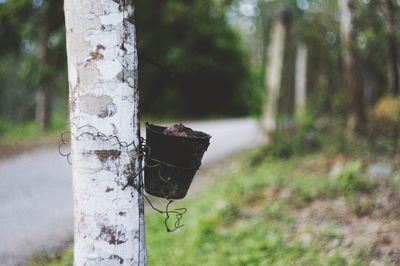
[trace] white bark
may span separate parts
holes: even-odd
[[[146,265],[146,250],[145,246],[143,194],[141,176],[136,178],[132,185],[123,190],[129,179],[134,177],[140,166],[140,161],[133,146],[126,147],[119,145],[116,138],[107,139],[96,136],[97,131],[109,136],[116,136],[120,142],[139,144],[138,97],[137,72],[138,65],[133,10],[133,1],[125,0],[66,0],[64,5],[66,21],[70,98],[70,109],[74,197],[75,230],[74,237],[74,264],[78,266],[83,265]]]
[[[268,134],[276,130],[277,126],[277,122],[278,102],[281,88],[282,72],[284,56],[285,41],[285,37],[286,33],[284,24],[281,17],[277,18],[272,25],[270,44],[268,48],[267,61],[266,75],[265,80],[265,85],[267,92],[267,100],[264,109],[261,123],[263,128]]]
[[[306,95],[307,73],[307,59],[308,53],[307,48],[305,44],[299,44],[297,51],[296,59],[295,74],[295,107],[296,117],[299,117],[305,111],[306,105]]]

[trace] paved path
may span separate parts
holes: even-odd
[[[64,246],[73,235],[73,211],[71,175],[70,165],[58,153],[56,147],[48,147],[28,152],[11,159],[0,161],[0,266],[16,265],[39,250],[52,250]],[[242,149],[259,144],[261,139],[259,130],[255,121],[248,119],[226,119],[222,120],[186,123],[187,125],[197,130],[204,131],[212,135],[211,144],[204,158],[205,165],[214,160],[221,159]]]

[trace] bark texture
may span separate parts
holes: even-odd
[[[267,140],[269,134],[277,129],[277,117],[279,97],[281,88],[282,72],[285,47],[285,38],[286,34],[285,27],[282,16],[279,16],[273,23],[271,31],[271,37],[267,55],[267,61],[265,77],[265,85],[267,98],[264,107],[261,124],[267,135]]]
[[[357,34],[354,20],[353,11],[354,7],[351,0],[339,0],[339,5],[341,20],[341,35],[343,59],[343,65],[346,84],[349,95],[349,105],[348,126],[349,130],[357,135],[364,134],[366,119],[363,102],[363,81],[360,66],[358,52],[356,46],[356,40]]]
[[[386,19],[385,23],[386,23],[387,34],[388,56],[388,83],[389,93],[394,96],[399,95],[400,89],[399,79],[400,77],[398,63],[398,55],[396,35],[396,6],[393,2],[393,0],[385,0],[385,9],[387,10]]]
[[[66,0],[64,4],[66,21],[69,85],[70,93],[70,109],[74,198],[75,229],[74,238],[74,265],[146,265],[142,176],[136,176],[141,163],[135,148],[139,146],[138,93],[137,72],[138,66],[135,31],[133,1],[123,0]]]

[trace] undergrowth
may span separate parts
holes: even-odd
[[[54,113],[49,122],[49,126],[45,130],[41,130],[37,125],[36,121],[30,121],[18,123],[8,119],[0,118],[0,144],[16,142],[39,138],[44,137],[57,132],[58,133],[67,128],[67,119],[64,114],[58,113]]]
[[[354,203],[355,195],[370,193],[374,190],[372,184],[364,178],[361,163],[350,159],[335,175],[328,175],[327,167],[321,161],[321,153],[287,159],[268,159],[253,167],[251,161],[253,152],[231,162],[229,167],[219,166],[230,171],[219,175],[216,184],[205,190],[198,198],[179,201],[176,207],[184,206],[188,208],[188,212],[183,219],[184,227],[173,233],[167,233],[163,225],[163,218],[149,210],[146,214],[146,231],[149,265],[170,265],[179,266],[204,265],[365,265],[369,263],[360,250],[354,250],[350,259],[337,252],[328,254],[325,248],[326,242],[336,236],[334,231],[325,231],[305,244],[289,234],[296,222],[295,212],[310,202],[326,198],[345,197],[350,205]],[[68,250],[65,256],[61,256],[51,260],[51,264],[42,263],[30,265],[71,265],[72,251]]]

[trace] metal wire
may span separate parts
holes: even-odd
[[[73,138],[77,140],[88,136],[95,140],[100,140],[105,142],[114,140],[117,142],[111,145],[118,145],[120,149],[132,146],[136,152],[136,156],[140,157],[145,156],[144,165],[147,167],[152,168],[159,167],[159,179],[169,185],[171,185],[168,178],[166,179],[161,176],[161,168],[163,165],[182,169],[198,169],[196,168],[182,168],[150,157],[151,151],[150,147],[147,145],[146,140],[142,136],[137,147],[134,142],[129,143],[125,142],[121,142],[117,136],[108,136],[98,130],[93,126],[88,125],[82,126],[76,126],[77,132],[83,129],[88,130],[75,136],[71,131],[66,131],[61,133],[61,141],[58,147],[58,151],[61,156],[66,157],[69,164],[72,164],[70,156],[71,156],[71,152],[64,152],[63,147],[69,144],[68,139]],[[168,200],[168,202],[165,207],[165,210],[161,210],[155,207],[148,197],[143,193],[144,198],[146,199],[150,207],[161,215],[165,215],[164,224],[166,228],[167,232],[173,232],[184,226],[181,222],[183,215],[187,212],[187,208],[176,208],[171,210],[170,205],[175,201],[168,199],[168,195],[164,195],[164,198]],[[126,184],[121,188],[124,190],[131,185],[134,189],[134,181],[144,172],[144,168],[141,164],[139,171],[134,175],[128,176]],[[170,216],[175,216],[175,221],[172,227],[169,224]],[[149,161],[156,162],[153,164],[149,163]]]

